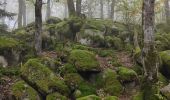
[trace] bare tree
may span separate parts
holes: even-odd
[[[19,7],[18,10],[18,27],[26,26],[26,9],[25,0],[18,0]]]
[[[115,8],[115,4],[116,0],[112,0],[111,5],[111,11],[110,18],[114,20]]]
[[[70,17],[71,16],[75,16],[76,14],[74,3],[74,1],[72,0],[67,0],[68,9]]]
[[[76,12],[77,16],[80,16],[81,14],[81,6],[82,0],[76,0]]]
[[[170,13],[169,0],[164,0],[165,11],[166,21],[168,23],[170,23]]]
[[[104,12],[103,5],[103,0],[100,0],[100,18],[103,19],[104,18],[103,13]]]
[[[143,16],[142,14],[143,21],[142,21],[144,37],[144,46],[142,54],[142,59],[144,71],[144,80],[143,84],[145,88],[144,93],[144,100],[155,100],[153,99],[154,93],[155,95],[157,91],[153,91],[153,87],[157,81],[158,69],[158,58],[157,53],[155,48],[154,37],[154,20],[155,22],[154,6],[155,0],[144,0],[143,3]],[[147,90],[146,88],[147,86]]]
[[[36,54],[39,55],[41,54],[42,50],[42,0],[36,0],[35,5],[35,46]]]
[[[46,20],[50,18],[51,14],[51,0],[48,0],[47,3],[46,18]]]

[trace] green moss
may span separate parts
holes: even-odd
[[[0,37],[0,49],[3,49],[16,48],[19,44],[20,43],[16,40],[12,38]]]
[[[70,73],[76,73],[77,71],[74,65],[68,63],[66,64],[62,67],[61,66],[60,71],[61,75],[64,75]]]
[[[160,51],[160,56],[162,63],[162,67],[161,65],[160,69],[162,72],[164,74],[168,77],[170,74],[170,50],[165,51],[161,52]]]
[[[64,77],[64,79],[66,83],[70,88],[74,90],[80,86],[78,85],[82,85],[80,84],[84,82],[83,78],[78,74],[76,73],[69,73],[71,74],[66,74]]]
[[[101,98],[95,95],[90,95],[88,96],[82,97],[75,100],[103,100]]]
[[[106,57],[110,56],[111,58],[113,56],[114,52],[113,50],[100,50],[98,54],[98,55],[102,57]]]
[[[69,59],[69,62],[74,65],[75,65],[76,69],[80,71],[95,71],[100,69],[99,66],[99,64],[96,58],[95,59],[95,54],[94,54],[91,52],[84,50],[75,50],[71,51]]]
[[[62,78],[55,76],[55,75],[52,71],[48,69],[49,68],[41,64],[39,60],[35,59],[31,59],[27,61],[24,65],[24,66],[21,67],[21,72],[22,76],[23,76],[33,84],[34,84],[44,92],[46,93],[50,93],[52,88],[57,89],[59,93],[66,94],[68,94],[69,91],[67,86],[65,84],[63,80],[60,79]]]
[[[110,43],[108,44],[111,45],[113,47],[118,50],[122,50],[123,48],[123,43],[121,39],[117,37],[114,37],[108,36],[104,39],[106,39],[106,43]]]
[[[118,100],[118,97],[114,96],[109,96],[107,97],[106,97],[102,100]]]
[[[46,100],[68,100],[68,98],[62,95],[57,92],[55,93],[54,93],[47,95]]]
[[[23,81],[20,81],[16,82],[16,83],[12,85],[12,93],[15,97],[17,100],[29,98],[29,100],[35,100],[39,99],[38,93],[31,87],[28,85]]]
[[[158,79],[160,83],[160,87],[162,87],[168,85],[168,79],[165,79],[167,78],[160,73],[158,73]]]
[[[143,93],[141,92],[137,92],[132,98],[132,100],[143,100]]]
[[[137,74],[134,70],[126,68],[127,67],[119,67],[118,72],[119,78],[124,81],[133,81],[133,80],[137,79]]]
[[[20,74],[19,68],[18,67],[14,67],[6,68],[0,67],[0,73],[1,75],[10,76],[19,76]]]
[[[120,83],[117,79],[118,76],[116,72],[110,69],[106,69],[104,72],[100,73],[96,79],[95,83],[96,81],[96,86],[99,88],[103,88],[105,92],[111,95],[114,95],[119,96],[121,93],[123,89],[122,85]]]

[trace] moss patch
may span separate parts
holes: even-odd
[[[82,97],[75,100],[103,100],[101,98],[95,95],[90,95],[88,96]]]
[[[75,65],[76,69],[79,71],[96,71],[100,70],[99,66],[99,62],[98,64],[96,57],[95,59],[95,54],[94,54],[91,52],[84,50],[74,50],[72,51],[71,51],[69,59],[69,62],[74,65]]]
[[[135,81],[133,80],[137,79],[137,74],[134,70],[123,67],[119,67],[118,72],[118,73],[120,80],[125,81]]]
[[[118,100],[118,97],[114,96],[109,96],[107,97],[106,97],[102,100]]]
[[[47,95],[46,100],[68,100],[68,98],[56,92],[57,93],[54,93]]]
[[[41,64],[39,60],[35,59],[30,59],[29,61],[24,64],[25,65],[21,67],[21,72],[22,76],[23,76],[32,83],[34,84],[44,92],[46,93],[50,93],[53,89],[58,91],[60,93],[64,94],[68,94],[68,88],[65,84],[63,80],[62,81],[60,77],[55,76],[55,74],[45,66]]]
[[[28,85],[23,81],[20,81],[16,82],[16,83],[12,85],[12,93],[15,97],[17,100],[21,99],[25,99],[29,98],[31,100],[35,100],[39,99],[38,93],[31,87]]]

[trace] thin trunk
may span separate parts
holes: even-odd
[[[154,37],[154,20],[155,22],[154,6],[155,0],[144,0],[143,3],[143,13],[142,15],[143,19],[142,23],[143,25],[144,39],[144,46],[142,54],[142,60],[144,71],[144,78],[143,87],[142,87],[144,91],[144,100],[154,100],[153,98],[157,92],[156,86],[158,71],[158,58],[157,53],[155,48]],[[154,89],[156,90],[153,90]]]
[[[18,26],[19,28],[22,27],[22,14],[23,10],[22,12],[23,8],[23,5],[22,7],[23,3],[22,0],[18,0],[19,7],[18,10]]]
[[[103,15],[103,0],[100,0],[100,18],[103,19],[104,18]]]
[[[41,54],[42,50],[42,0],[36,0],[35,7],[35,46],[36,54],[39,55]]]
[[[26,13],[26,7],[25,0],[22,0],[23,4],[22,6],[23,6],[22,14],[23,18],[23,26],[26,26],[27,22]]]
[[[114,20],[115,8],[115,0],[112,0],[111,7],[111,11],[110,18]]]
[[[47,3],[46,16],[46,20],[48,20],[50,18],[51,14],[51,0],[48,0]]]
[[[64,15],[66,19],[68,16],[68,7],[66,3],[64,4],[65,8]]]
[[[74,3],[74,1],[72,0],[67,0],[68,7],[69,15],[70,16],[75,16],[76,14]]]
[[[6,10],[6,4],[7,0],[4,0],[4,5],[3,8],[5,12]],[[6,17],[2,18],[2,23],[5,24],[5,18]]]
[[[76,0],[76,12],[77,16],[80,16],[81,14],[81,4],[82,0]]]
[[[170,24],[170,13],[169,0],[165,0],[164,3],[165,8],[165,12],[166,20],[167,24]]]

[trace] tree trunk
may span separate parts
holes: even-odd
[[[105,18],[103,16],[103,0],[100,0],[100,15],[101,19]]]
[[[114,20],[114,16],[115,10],[114,12],[115,8],[115,0],[112,0],[111,7],[111,11],[110,18]]]
[[[4,3],[3,10],[6,11],[6,4],[7,0],[4,0]],[[5,24],[5,17],[2,18],[2,23]]]
[[[36,0],[35,7],[35,46],[36,54],[39,55],[41,54],[42,50],[42,0]]]
[[[165,12],[166,20],[167,24],[170,24],[170,13],[169,0],[165,0],[164,3],[165,8]]]
[[[19,7],[18,10],[18,28],[22,27],[22,14],[23,10],[22,12],[23,8],[23,5],[22,7],[23,3],[22,0],[18,0]]]
[[[76,12],[77,16],[80,16],[81,14],[81,4],[82,0],[76,0]]]
[[[69,13],[69,16],[75,16],[76,14],[75,10],[74,1],[72,0],[67,0],[68,9]]]
[[[154,37],[154,23],[155,19],[154,10],[154,6],[155,0],[144,0],[143,3],[143,11],[142,16],[143,20],[142,20],[144,36],[144,46],[142,54],[142,60],[144,71],[144,78],[143,87],[142,87],[144,90],[144,100],[154,100],[153,98],[157,91],[155,91],[157,89],[152,87],[155,87],[157,81],[158,69],[158,56],[155,48]],[[154,88],[155,90],[153,90]]]
[[[50,18],[51,14],[51,0],[48,0],[47,3],[46,16],[46,20],[48,20]]]
[[[23,26],[26,26],[27,22],[26,13],[26,7],[25,0],[22,0],[23,4],[22,2],[23,10],[22,9],[23,22]]]

